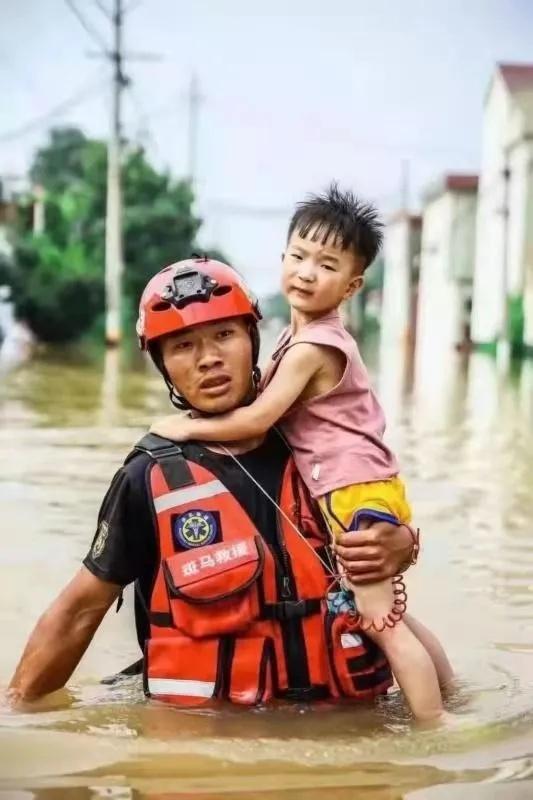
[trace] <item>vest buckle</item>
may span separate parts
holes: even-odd
[[[262,617],[265,619],[275,620],[280,622],[295,619],[299,619],[319,612],[321,603],[319,598],[303,599],[293,601],[282,601],[275,603],[265,605],[263,611]]]

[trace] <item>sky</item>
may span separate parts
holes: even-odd
[[[187,98],[192,75],[196,73],[199,85],[196,186],[199,212],[204,220],[200,239],[203,246],[218,246],[245,275],[259,296],[277,290],[286,225],[294,204],[310,192],[322,191],[332,179],[377,204],[385,218],[400,206],[405,195],[412,210],[419,210],[422,190],[445,173],[479,169],[484,98],[496,62],[533,62],[533,2],[529,0],[337,0],[328,4],[317,0],[193,0],[125,0],[125,52],[157,54],[158,60],[129,60],[125,66],[132,85],[124,94],[124,130],[128,136],[145,144],[151,161],[178,176],[187,175],[189,152],[189,106]],[[65,0],[0,0],[0,177],[25,175],[35,149],[45,142],[47,127],[67,123],[81,126],[89,135],[105,138],[108,130],[110,68],[106,61],[90,56],[99,46],[80,23]],[[110,43],[110,23],[104,12],[113,0],[71,0],[104,41]],[[49,118],[48,113],[64,103],[68,107]]]

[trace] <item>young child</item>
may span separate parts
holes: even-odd
[[[289,225],[286,250],[283,256],[282,288],[291,308],[291,325],[281,336],[258,398],[250,405],[213,419],[167,418],[154,425],[152,431],[175,440],[229,441],[258,436],[279,421],[292,448],[296,465],[310,491],[317,500],[334,539],[346,531],[362,529],[381,519],[408,525],[411,513],[394,455],[383,442],[385,417],[372,389],[356,343],[343,326],[338,311],[339,305],[362,287],[364,272],[377,255],[382,241],[382,226],[375,208],[359,201],[351,192],[341,193],[334,183],[324,196],[314,196],[298,204]],[[393,580],[363,586],[349,584],[344,577],[343,581],[353,592],[363,628],[385,654],[415,716],[424,721],[444,715],[439,687],[450,681],[453,673],[440,643],[426,628],[406,614],[391,627],[385,625],[395,604]]]

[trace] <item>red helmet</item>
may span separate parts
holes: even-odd
[[[139,316],[136,328],[141,349],[148,350],[151,342],[160,337],[195,325],[233,317],[247,316],[255,323],[262,318],[257,301],[253,298],[237,272],[227,265],[215,260],[195,258],[173,263],[157,273],[148,283],[143,292],[139,307]]]

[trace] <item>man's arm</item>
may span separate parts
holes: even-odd
[[[418,554],[418,534],[406,525],[396,525],[384,522],[378,522],[367,529],[349,532],[339,537],[335,550],[350,580],[357,584],[371,583],[393,577],[404,571],[410,564],[415,562]]]
[[[37,699],[64,686],[81,659],[108,609],[117,598],[121,590],[121,586],[101,580],[83,566],[39,620],[30,637],[8,689],[8,697],[12,703]]]
[[[213,418],[195,418],[171,416],[158,421],[151,427],[151,431],[161,436],[179,441],[184,441],[193,439],[203,441],[234,441],[262,435],[272,427],[298,399],[312,378],[319,370],[324,359],[319,346],[308,343],[299,343],[289,349],[282,359],[274,376],[266,388],[252,404]]]

